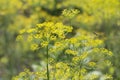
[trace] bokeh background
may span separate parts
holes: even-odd
[[[113,56],[111,59],[114,68],[114,72],[113,76],[114,80],[120,80],[120,62],[119,64],[120,58],[120,0],[0,0],[0,80],[9,80],[20,72],[23,71],[24,68],[28,68],[32,70],[32,65],[35,64],[39,63],[39,58],[40,54],[37,54],[29,49],[29,43],[25,42],[19,42],[21,43],[16,42],[16,38],[19,33],[19,30],[24,29],[28,29],[32,27],[36,26],[36,24],[46,22],[44,21],[60,22],[64,23],[64,24],[73,26],[75,30],[76,29],[80,29],[79,28],[95,34],[99,36],[101,39],[105,40],[105,48],[112,51],[113,52]],[[76,9],[80,12],[79,13],[73,17],[66,17],[62,15],[62,11],[65,9]],[[73,34],[74,36],[74,31]]]

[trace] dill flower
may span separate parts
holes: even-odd
[[[102,78],[107,79],[111,79],[112,80],[113,78],[111,75],[107,74]]]
[[[48,45],[48,41],[43,41],[41,44],[42,47],[46,47]]]
[[[65,51],[66,54],[77,55],[77,51],[72,50],[68,49]]]
[[[19,31],[19,34],[22,34],[27,31],[24,29],[23,29]]]
[[[80,73],[84,74],[88,71],[84,68],[82,68],[81,70],[80,68]]]
[[[33,38],[40,39],[44,36],[41,34],[37,34],[33,36],[35,37]]]
[[[16,39],[16,41],[23,40],[23,36],[22,35],[18,35]]]
[[[27,39],[28,43],[29,42],[33,40],[33,36],[31,35],[29,35]]]
[[[38,44],[34,43],[31,45],[31,50],[35,50],[38,49]]]
[[[111,56],[112,56],[112,52],[104,48],[100,48],[103,42],[102,40],[97,39],[93,36],[91,36],[88,32],[88,34],[85,32],[81,33],[77,33],[74,37],[67,39],[66,38],[66,34],[73,31],[71,26],[66,26],[59,22],[59,23],[48,22],[44,22],[44,23],[39,24],[38,23],[36,27],[31,29],[32,30],[25,30],[28,36],[26,38],[32,42],[34,43],[31,45],[31,49],[34,50],[35,50],[40,48],[44,53],[45,49],[47,54],[47,59],[46,66],[47,70],[44,69],[46,68],[42,68],[43,72],[39,75],[38,74],[39,79],[48,79],[48,76],[52,79],[57,79],[66,80],[73,79],[77,80],[82,79],[91,79],[89,80],[98,79],[99,77],[99,75],[93,74],[94,70],[89,71],[89,69],[96,69],[96,68],[101,70],[101,74],[102,74],[102,70],[109,66],[112,66],[111,62],[108,59],[108,57]],[[24,33],[24,30],[23,32],[20,33]],[[22,34],[19,35],[23,36]],[[40,45],[41,47],[37,46]],[[51,74],[48,75],[48,74],[49,73]],[[104,66],[101,66],[102,65]]]
[[[76,44],[78,40],[76,39],[78,38],[73,38],[69,39],[69,40],[71,44]]]
[[[89,62],[88,65],[92,67],[95,67],[96,63],[94,62]]]
[[[38,33],[43,35],[43,37],[48,38],[52,37],[50,38],[53,39],[54,38],[55,40],[55,37],[61,38],[61,39],[65,38],[65,34],[72,31],[72,27],[63,25],[62,23],[58,23],[48,22],[44,22],[46,23],[38,24],[37,25],[37,31]]]
[[[81,60],[85,59],[88,55],[88,54],[89,53],[85,52],[81,54],[80,57]]]
[[[25,32],[30,33],[31,33],[35,31],[35,29],[33,28],[31,29],[29,29]]]
[[[80,12],[76,9],[64,9],[62,13],[62,15],[63,15],[69,18],[72,18],[78,14]]]
[[[51,36],[50,38],[51,42],[52,40],[56,40],[57,39],[56,36]]]

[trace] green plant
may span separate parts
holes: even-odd
[[[75,37],[67,38],[69,32],[72,32],[72,27],[63,25],[62,23],[45,22],[37,25],[38,26],[31,29],[26,30],[22,30],[21,29],[20,34],[17,38],[17,40],[22,39],[29,40],[31,44],[32,48],[31,49],[35,51],[36,50],[37,50],[43,53],[43,57],[44,56],[42,61],[45,62],[47,68],[41,67],[41,70],[36,72],[30,72],[29,76],[36,76],[39,78],[37,79],[34,77],[35,78],[31,78],[31,80],[35,79],[36,80],[43,79],[52,80],[56,79],[59,80],[66,80],[70,79],[71,80],[84,80],[88,79],[93,80],[102,78],[105,79],[112,79],[112,74],[113,73],[109,72],[109,67],[112,67],[112,63],[109,61],[109,57],[112,56],[112,52],[104,48],[103,47],[103,41],[96,38],[95,35],[88,33],[82,30],[77,31],[76,35]],[[18,76],[13,78],[13,80],[22,79],[22,80],[26,79],[29,80],[26,78],[26,74],[21,76],[21,72]],[[39,73],[42,75],[37,75],[37,73]],[[27,38],[31,37],[31,40]],[[23,72],[23,73],[27,73],[25,72],[27,71]]]

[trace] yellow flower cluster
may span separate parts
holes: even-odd
[[[69,41],[71,44],[76,44],[78,40],[76,39],[78,38],[70,38]]]
[[[86,46],[93,46],[93,47],[101,45],[103,42],[102,40],[97,39],[95,40],[88,40],[88,43],[87,41]]]
[[[93,52],[98,53],[98,52],[102,54],[112,56],[114,54],[112,52],[104,48],[93,48]]]
[[[76,56],[72,58],[73,63],[77,64],[81,61],[82,61],[88,57],[88,53],[83,53],[79,56]]]
[[[26,53],[26,48],[30,48],[34,50],[41,48],[39,53],[44,53],[45,47],[49,45],[49,53],[55,53],[57,54],[48,55],[51,57],[58,58],[54,64],[57,64],[57,61],[66,62],[70,65],[69,68],[71,68],[74,66],[71,67],[72,61],[71,63],[72,60],[77,63],[84,63],[83,66],[90,65],[88,66],[94,67],[93,61],[96,65],[98,64],[102,64],[102,61],[105,61],[106,65],[110,66],[111,63],[108,61],[104,59],[106,59],[106,55],[112,56],[112,52],[108,50],[103,48],[98,48],[103,46],[102,45],[103,41],[98,39],[93,38],[93,36],[91,37],[89,32],[84,32],[82,29],[80,32],[76,31],[75,30],[76,34],[71,36],[72,38],[68,39],[66,39],[66,34],[72,31],[72,27],[63,25],[64,24],[60,22],[59,21],[69,24],[69,22],[65,21],[65,17],[71,19],[73,24],[72,24],[75,28],[76,29],[81,28],[85,28],[89,30],[92,30],[92,26],[93,28],[97,23],[96,29],[97,29],[101,28],[102,20],[104,20],[108,23],[115,24],[120,25],[120,22],[118,22],[120,14],[119,13],[119,4],[120,6],[119,0],[74,0],[25,0],[0,0],[0,19],[1,21],[0,26],[5,26],[0,30],[4,30],[2,32],[3,39],[4,37],[4,32],[10,33],[9,36],[5,36],[6,39],[13,38],[18,32],[20,28],[21,29],[19,33],[20,35],[17,36],[16,40],[23,40],[25,41],[21,42],[23,47],[25,47],[23,51],[18,49],[22,46],[17,45],[17,49],[15,49],[23,52]],[[57,3],[55,12],[60,10],[58,9],[63,9],[63,6],[68,8],[73,7],[78,8],[76,9],[65,9],[62,13],[63,16],[51,14],[53,8],[55,3],[54,1]],[[10,40],[9,44],[14,44],[12,43],[15,42]],[[44,22],[44,23],[37,24],[38,22]],[[79,78],[73,78],[73,79],[78,80],[79,80]],[[52,22],[45,22],[43,21],[54,21]],[[36,23],[37,27],[31,27],[35,25]],[[72,79],[72,78],[67,79],[68,78],[64,78],[67,80]],[[72,69],[74,69],[79,71],[78,69],[74,68]],[[113,18],[114,17],[112,21],[109,19]],[[76,64],[75,66],[81,66]],[[79,10],[81,11],[79,15]],[[58,22],[60,23],[54,23],[54,22]],[[2,40],[0,40],[4,42],[6,41]],[[45,55],[39,54],[40,55],[44,56]],[[106,27],[105,25],[102,27]],[[11,47],[10,50],[12,50]],[[61,73],[60,70],[59,73]],[[78,72],[75,73],[78,74]],[[44,8],[46,9],[41,9]],[[85,76],[80,76],[83,77]]]
[[[78,14],[80,12],[76,9],[71,9],[67,10],[69,9],[64,9],[62,13],[62,15],[63,15],[69,18],[72,18]]]
[[[22,35],[18,35],[20,36],[17,36],[16,40],[19,41],[19,40],[23,40],[23,36]]]
[[[44,47],[48,46],[49,43],[47,41],[43,41],[41,44],[42,47]]]
[[[104,69],[109,66],[112,66],[110,62],[107,58],[106,56],[112,56],[112,52],[104,48],[99,48],[102,47],[103,41],[95,38],[95,36],[93,36],[89,33],[83,31],[79,32],[77,32],[75,36],[71,38],[66,38],[66,34],[70,32],[72,32],[72,27],[63,25],[62,23],[45,22],[40,24],[39,24],[34,28],[26,30],[22,30],[20,35],[24,36],[21,34],[27,33],[24,35],[28,35],[28,41],[29,39],[32,43],[31,48],[33,50],[39,49],[44,52],[47,51],[49,57],[48,60],[49,63],[47,63],[49,67],[49,75],[51,80],[55,79],[62,80],[70,80],[68,79],[78,80],[80,79],[85,80],[87,75],[91,74],[91,76],[89,76],[89,79],[94,80],[92,79],[97,79],[99,76],[91,73],[89,70],[95,71],[92,69],[100,69],[102,72],[102,69]],[[42,77],[41,79],[47,79],[46,74],[44,73],[48,72],[42,68],[44,74],[41,73],[41,75],[37,77],[43,76]],[[102,68],[98,66],[102,65],[103,64]],[[47,48],[49,50],[46,50],[46,46]]]
[[[69,49],[65,51],[66,54],[77,55],[77,51],[71,50]]]
[[[34,44],[35,43],[36,44],[40,44],[42,48],[43,47],[46,47],[51,41],[55,41],[59,40],[64,39],[67,33],[72,32],[72,27],[70,26],[66,26],[61,23],[46,22],[40,24],[39,25],[38,23],[36,27],[29,29],[23,29],[19,31],[19,35],[20,34],[17,38],[17,40],[18,40],[22,39],[22,35],[23,37],[25,33],[25,38],[27,38],[27,41],[32,41],[30,42],[34,41],[33,46],[32,44],[32,48],[30,49],[34,50],[37,49],[35,45]],[[56,46],[58,46],[56,42],[55,45]]]
[[[89,66],[93,67],[97,64],[94,62],[89,62],[88,64]]]
[[[38,44],[35,44],[35,43],[31,45],[31,50],[35,50],[38,49]]]
[[[37,28],[38,32],[42,34],[43,32],[44,37],[49,37],[49,39],[52,35],[52,37],[65,38],[65,34],[72,31],[72,27],[63,25],[62,23],[56,23],[56,24],[52,22],[46,22],[44,23],[36,25],[39,26]]]

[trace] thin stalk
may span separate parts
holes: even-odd
[[[47,53],[47,80],[51,79],[49,77],[49,62],[48,58],[49,58],[48,46],[47,47],[47,51],[46,49]]]
[[[54,65],[55,70],[54,71],[54,76],[53,74],[54,79],[52,80],[56,80],[56,65]],[[56,63],[56,62],[55,61],[55,63]]]
[[[80,80],[81,73],[82,65],[82,61],[80,61],[80,69],[79,76],[79,80]]]

